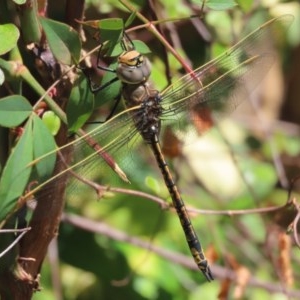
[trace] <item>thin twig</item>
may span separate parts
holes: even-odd
[[[298,236],[298,229],[297,229],[300,218],[300,207],[298,204],[297,206],[296,200],[294,197],[292,200],[294,205],[298,211],[298,212],[292,224],[293,225],[293,229],[294,237],[296,244],[300,250],[300,242]]]
[[[18,230],[12,229],[11,232],[21,232],[21,234],[8,246],[5,250],[0,253],[0,259],[3,256],[18,243],[21,238],[30,230],[32,229],[29,227],[27,228],[25,228],[21,230]],[[4,231],[8,232],[5,230],[1,230],[1,232],[6,232]]]
[[[259,208],[240,210],[220,210],[198,209],[190,207],[187,207],[187,211],[191,213],[201,214],[208,215],[225,215],[232,216],[237,215],[256,214],[260,214],[273,212],[284,208],[287,205],[285,204],[281,206],[273,206],[269,207]],[[152,195],[147,193],[130,189],[111,187],[107,187],[99,185],[94,183],[93,186],[94,187],[97,185],[99,189],[107,191],[115,192],[125,194],[132,195],[144,198],[157,203],[164,209],[172,208],[172,204],[167,202],[161,198]]]
[[[172,203],[168,203],[163,199],[159,197],[144,192],[131,189],[103,186],[94,182],[84,178],[77,174],[72,170],[68,170],[74,177],[88,185],[94,189],[98,195],[102,197],[106,192],[112,192],[130,195],[140,197],[154,202],[158,204],[161,208],[165,210],[171,208],[173,211]],[[236,215],[257,214],[261,214],[273,212],[284,208],[287,204],[280,206],[273,206],[269,207],[248,209],[240,210],[220,210],[198,209],[190,207],[187,207],[187,211],[191,213],[201,214],[206,215],[225,215],[232,216]]]
[[[0,234],[3,233],[21,233],[25,231],[26,232],[30,230],[32,228],[30,227],[25,227],[27,228],[17,229],[0,229]]]
[[[299,211],[296,216],[293,223],[293,227],[294,237],[296,244],[300,250],[300,241],[299,241],[297,228],[300,217],[300,211]]]

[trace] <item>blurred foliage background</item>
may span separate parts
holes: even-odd
[[[98,201],[84,191],[68,196],[65,210],[57,239],[51,243],[41,271],[40,283],[42,290],[34,295],[33,299],[177,299],[300,299],[299,247],[297,243],[298,187],[300,142],[299,135],[300,108],[299,102],[300,46],[300,5],[298,1],[208,1],[128,1],[144,16],[152,21],[161,20],[157,25],[164,36],[191,67],[195,68],[212,59],[268,20],[284,14],[292,14],[295,19],[286,31],[279,30],[269,37],[274,47],[276,58],[272,67],[256,90],[231,114],[221,119],[217,126],[182,149],[179,154],[169,160],[187,206],[191,209],[191,217],[216,277],[212,283],[207,283],[194,265],[175,212],[171,209],[163,210],[160,205],[141,194],[131,195],[109,191]],[[151,78],[159,90],[163,90],[170,82],[184,74],[182,67],[147,28],[139,28],[141,22],[137,17],[130,26],[129,34],[131,39],[142,40],[151,50],[149,56],[153,69]],[[151,156],[144,152],[136,151],[131,154],[137,165],[133,170],[131,185],[117,186],[151,194],[165,201],[170,201],[167,190]],[[117,0],[86,0],[84,12],[85,20],[97,20],[116,17],[127,19],[131,13]],[[47,17],[62,22],[66,22],[67,10],[75,9],[74,5],[66,5],[67,1],[48,1]],[[89,51],[99,44],[91,31],[84,27],[87,31],[82,32],[83,49]],[[93,119],[103,119],[111,109],[112,103],[106,102],[95,111]],[[90,58],[94,66],[98,55],[96,51]],[[102,73],[97,73],[92,80],[101,80]],[[44,1],[39,1],[40,7],[44,7]],[[295,201],[287,206],[288,199]]]

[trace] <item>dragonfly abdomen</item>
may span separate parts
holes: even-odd
[[[212,275],[211,271],[199,240],[197,236],[194,228],[192,224],[184,203],[181,197],[177,187],[174,181],[171,173],[162,153],[161,149],[157,135],[155,135],[151,143],[149,143],[154,154],[157,162],[162,174],[166,185],[169,191],[172,201],[173,205],[176,210],[178,216],[185,234],[186,239],[192,255],[198,267],[203,273],[207,280],[210,281],[214,279]]]

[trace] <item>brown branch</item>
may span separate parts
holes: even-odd
[[[230,216],[252,214],[263,214],[278,211],[287,207],[291,204],[289,203],[279,206],[273,206],[269,207],[248,209],[240,210],[220,210],[198,209],[190,207],[187,207],[187,211],[191,213],[197,214],[210,215],[226,215]],[[151,194],[143,192],[130,189],[113,187],[109,187],[103,186],[93,182],[83,181],[87,184],[94,188],[98,195],[103,195],[107,191],[115,192],[125,194],[137,196],[154,202],[160,205],[161,208],[164,209],[172,208],[172,204],[167,202],[163,199],[159,197],[151,195]],[[175,213],[175,208],[174,211]]]
[[[49,243],[57,234],[61,216],[64,206],[64,195],[65,185],[61,184],[57,185],[56,182],[51,182],[43,188],[52,191],[51,193],[43,193],[43,189],[36,193],[37,204],[29,225],[32,229],[20,242],[20,251],[19,255],[23,258],[19,262],[19,267],[26,276],[18,279],[21,292],[18,299],[31,299],[33,291],[40,289],[38,280],[41,266],[46,255]],[[61,130],[59,139],[61,143],[66,137],[66,130]],[[57,165],[54,172],[57,173],[62,171],[63,165]],[[63,176],[60,180],[65,182],[67,180],[67,176]],[[68,157],[68,153],[64,153],[64,157]]]
[[[94,189],[100,199],[106,192],[114,192],[134,196],[140,197],[154,202],[158,204],[163,209],[167,209],[171,208],[175,213],[175,209],[172,208],[172,203],[167,202],[161,198],[148,193],[131,189],[114,187],[106,186],[101,185],[93,181],[87,179],[79,175],[70,168],[67,172],[71,175],[76,178],[80,181]],[[294,203],[288,202],[281,206],[275,206],[259,208],[248,209],[236,210],[220,210],[198,209],[187,206],[187,211],[194,214],[213,215],[226,215],[230,216],[252,214],[263,214],[278,211],[294,205],[292,204]]]
[[[90,220],[89,219],[71,214],[63,214],[62,219],[63,221],[88,231],[100,234],[121,242],[125,242],[152,252],[174,263],[179,264],[189,269],[199,272],[198,268],[195,264],[192,258],[154,245],[144,241],[137,237],[129,235],[126,233],[116,229],[104,223]],[[283,289],[281,284],[276,284],[269,282],[264,282],[252,276],[248,281],[248,285],[266,290],[272,293],[282,293],[290,297],[300,297],[300,290]],[[212,272],[217,279],[229,279],[235,282],[238,280],[236,273],[232,270],[221,266],[213,265],[212,268]]]

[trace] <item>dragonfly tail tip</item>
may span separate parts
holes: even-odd
[[[208,282],[210,282],[214,280],[214,278],[211,271],[209,267],[205,268],[207,269],[203,269],[201,270],[203,273]]]

